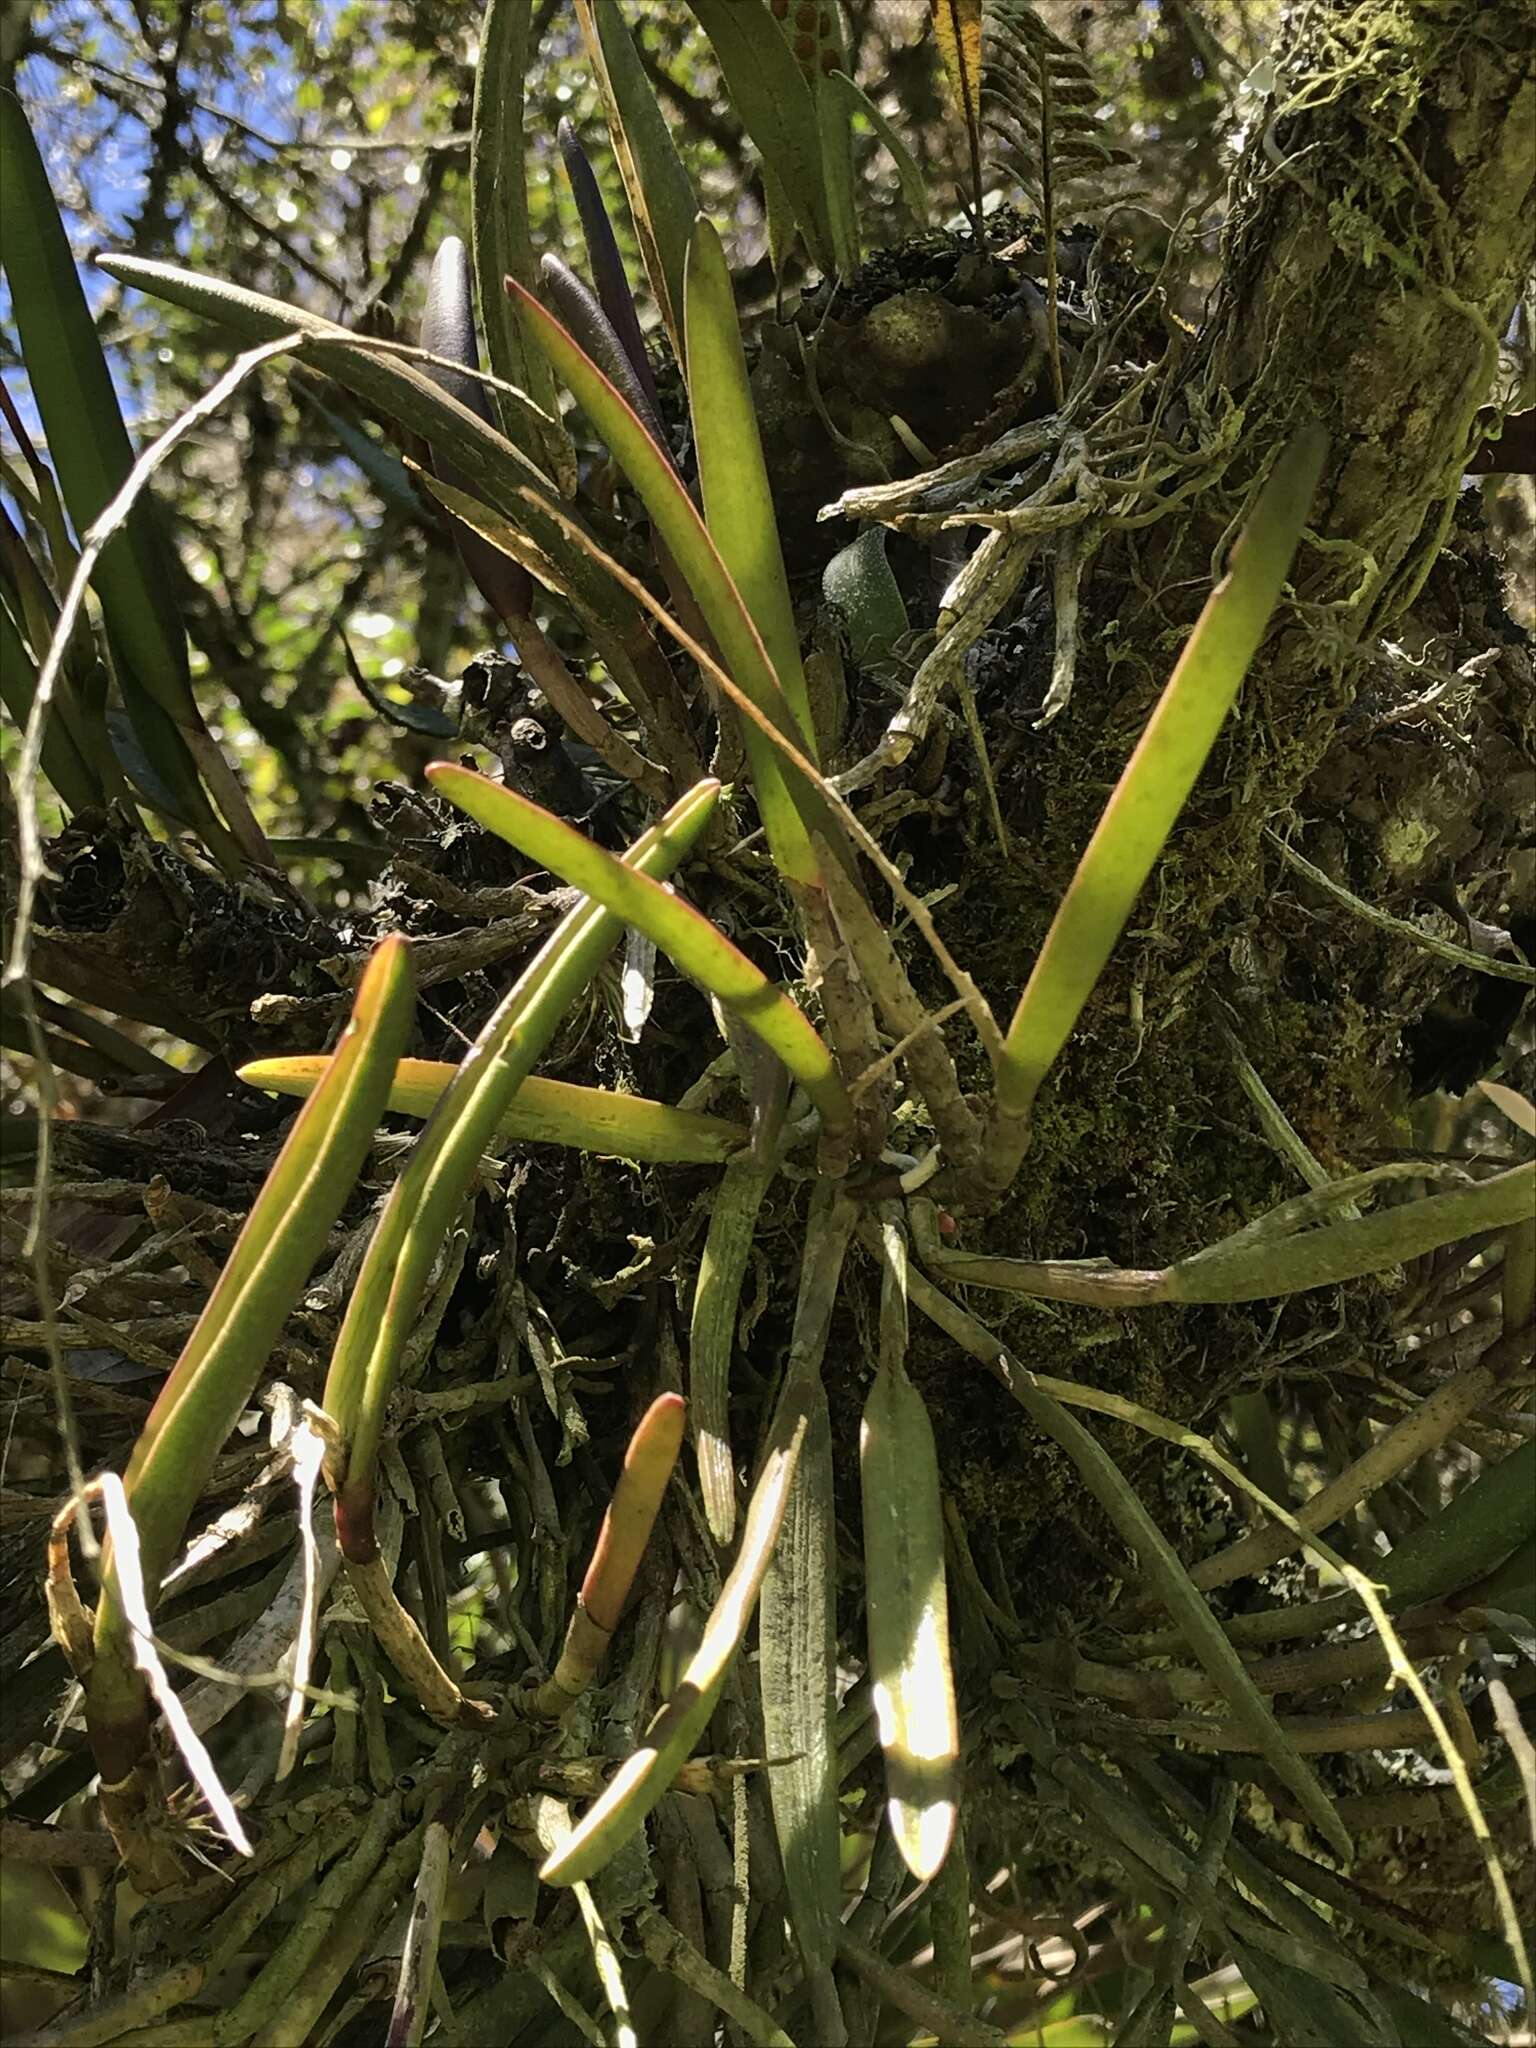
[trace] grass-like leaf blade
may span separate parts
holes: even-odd
[[[850,113],[856,113],[867,119],[895,165],[905,204],[914,221],[924,226],[931,217],[926,177],[899,130],[878,105],[845,71],[834,71],[822,81],[823,91],[835,91],[842,96]]]
[[[607,115],[609,131],[651,288],[679,363],[684,362],[683,287],[685,257],[698,202],[672,140],[670,128],[647,78],[617,0],[576,0],[576,9]]]
[[[560,582],[600,620],[612,620],[622,613],[611,582],[593,569],[587,557],[568,543],[558,528],[539,517],[538,500],[553,498],[556,488],[534,460],[439,386],[425,368],[404,356],[374,349],[339,325],[246,288],[157,261],[116,254],[98,259],[99,267],[122,282],[229,328],[247,340],[268,341],[293,333],[301,337],[297,350],[388,418],[417,435],[461,473],[469,489],[490,507],[513,512],[536,546],[557,565]],[[543,415],[530,402],[530,436]],[[522,494],[525,485],[535,494],[532,500]]]
[[[706,32],[719,63],[731,104],[790,207],[814,263],[829,276],[837,273],[839,253],[828,201],[816,98],[770,8],[763,5],[741,5],[738,0],[690,0],[690,8]]]
[[[924,1261],[956,1282],[1118,1310],[1171,1302],[1209,1304],[1274,1298],[1355,1279],[1396,1266],[1486,1230],[1510,1230],[1528,1221],[1536,1191],[1536,1163],[1525,1163],[1470,1186],[1430,1195],[1374,1213],[1304,1230],[1265,1227],[1318,1195],[1304,1197],[1166,1268],[1123,1269],[1095,1261],[1028,1261],[922,1245]],[[1322,1191],[1333,1201],[1343,1200],[1372,1175],[1361,1175]]]
[[[1015,1394],[1039,1427],[1065,1451],[1114,1527],[1138,1558],[1143,1573],[1184,1635],[1191,1652],[1220,1691],[1233,1716],[1328,1843],[1347,1860],[1354,1854],[1350,1836],[1314,1771],[1286,1737],[1221,1626],[1168,1541],[1108,1453],[1074,1415],[1035,1382],[1020,1375]]]
[[[19,334],[31,389],[46,431],[50,459],[77,535],[83,535],[125,482],[135,460],[109,372],[40,154],[18,99],[0,91],[0,203],[4,210],[4,268],[11,287],[11,315]],[[142,496],[97,565],[94,581],[113,639],[142,685],[177,723],[197,727],[201,722],[192,696],[186,645],[153,503]]]
[[[481,54],[477,68],[471,120],[470,181],[473,259],[490,367],[500,378],[526,392],[545,415],[541,420],[520,412],[504,393],[495,397],[506,436],[549,469],[569,494],[575,490],[576,465],[569,437],[559,419],[552,373],[537,351],[530,351],[502,290],[502,278],[510,273],[531,286],[536,271],[530,231],[525,168],[525,82],[529,74],[532,0],[491,0],[480,23]]]
[[[135,456],[43,163],[20,103],[10,92],[0,93],[0,245],[29,383],[46,431],[50,462],[79,541],[126,484]],[[189,745],[191,737],[209,745],[191,687],[189,663],[167,550],[152,498],[142,492],[98,559],[92,579],[114,655],[122,698],[154,774],[169,794],[171,814],[195,827],[211,850],[233,871],[241,866],[240,848],[211,807]],[[110,759],[106,730],[81,727],[74,734],[86,758]]]

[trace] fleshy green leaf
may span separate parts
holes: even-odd
[[[759,633],[812,760],[816,759],[816,739],[774,506],[748,376],[731,280],[719,236],[702,213],[695,222],[688,253],[685,282],[688,388],[705,521],[710,536]],[[745,735],[750,746],[761,738],[750,728]]]
[[[375,1228],[338,1338],[326,1384],[324,1404],[344,1445],[338,1477],[338,1529],[348,1560],[366,1564],[377,1554],[372,1514],[373,1464],[384,1427],[385,1407],[439,1246],[462,1202],[482,1152],[564,1017],[620,934],[619,920],[599,905],[585,902],[570,912],[484,1026],[409,1156]],[[627,866],[666,875],[682,859],[713,811],[720,785],[706,781],[687,794],[628,851]]]
[[[537,1693],[536,1710],[552,1718],[561,1717],[594,1679],[621,1617],[683,1444],[687,1404],[679,1394],[657,1395],[636,1427],[595,1544],[555,1671]]]
[[[773,174],[796,219],[814,263],[830,276],[838,269],[838,248],[829,208],[815,96],[769,6],[733,0],[689,0],[692,10],[707,34],[719,62],[732,108]]]
[[[802,1416],[783,1441],[772,1446],[749,1503],[738,1557],[674,1695],[654,1718],[639,1749],[626,1761],[562,1847],[544,1865],[539,1875],[547,1884],[562,1885],[592,1878],[641,1824],[677,1774],[712,1715],[724,1679],[744,1637],[780,1527],[808,1424]]]
[[[805,1088],[829,1131],[842,1132],[851,1121],[851,1108],[830,1051],[802,1010],[692,905],[616,858],[548,811],[472,770],[439,761],[426,769],[433,787],[466,813],[645,934],[753,1030]]]
[[[123,1483],[140,1537],[146,1586],[158,1584],[223,1443],[249,1399],[292,1305],[356,1179],[384,1109],[389,1082],[407,1035],[414,1005],[407,942],[391,937],[376,949],[359,984],[351,1019],[321,1083],[301,1109],[185,1349],[154,1404],[129,1460]],[[97,1617],[98,1666],[104,1645],[120,1645],[123,1618],[106,1580]]]
[[[577,13],[604,103],[611,138],[651,288],[679,363],[683,362],[683,281],[685,257],[698,202],[672,141],[670,128],[643,69],[617,0],[576,0]]]
[[[735,681],[804,752],[805,745],[758,627],[675,468],[620,393],[554,316],[535,297],[508,281],[527,323],[641,498],[693,594]],[[769,743],[749,735],[758,801],[776,862],[787,878],[813,883],[817,869],[805,827],[790,793],[783,766]]]
[[[0,91],[0,245],[28,378],[48,439],[50,460],[77,536],[82,538],[129,478],[135,457],[44,166],[20,104],[11,93]],[[100,556],[92,579],[116,661],[123,702],[154,771],[171,794],[171,812],[194,826],[217,857],[238,869],[240,852],[208,801],[187,738],[207,739],[191,688],[187,651],[164,540],[151,497],[141,494]],[[82,752],[109,758],[103,735],[81,733]]]
[[[167,264],[125,256],[99,258],[99,267],[121,281],[235,331],[245,339],[264,342],[292,332],[302,338],[301,353],[386,416],[426,442],[463,474],[469,488],[490,507],[511,510],[537,547],[558,566],[559,580],[600,619],[611,619],[620,612],[611,583],[539,513],[537,500],[554,496],[554,485],[524,452],[438,386],[424,368],[402,356],[373,349],[341,326],[256,292]],[[521,494],[526,485],[536,494],[533,502]]]
[[[871,525],[829,559],[822,575],[822,599],[836,614],[855,664],[862,668],[877,667],[889,660],[896,645],[909,632],[909,622],[902,594],[887,560],[885,529]]]
[[[723,1119],[638,1097],[530,1075],[521,1085],[497,1128],[500,1136],[513,1141],[561,1144],[607,1156],[663,1163],[713,1163],[727,1160],[749,1142],[746,1128]],[[431,1114],[459,1070],[449,1062],[403,1059],[397,1064],[386,1106],[390,1110],[425,1118]],[[255,1061],[238,1070],[249,1085],[288,1095],[308,1095],[330,1065],[326,1055],[304,1055]]]
[[[528,393],[544,417],[530,417],[499,392],[496,399],[506,436],[551,470],[567,496],[576,489],[576,463],[569,437],[559,419],[551,370],[537,352],[529,350],[501,286],[508,273],[532,287],[536,264],[529,226],[525,166],[525,82],[529,73],[532,0],[491,0],[480,23],[481,52],[476,74],[472,114],[470,171],[473,259],[490,367],[500,378]]]
[[[3,206],[4,267],[11,287],[11,314],[19,334],[31,389],[46,430],[49,454],[77,536],[84,534],[124,484],[135,460],[108,370],[40,155],[19,102],[10,92],[0,92],[0,202]],[[94,579],[112,637],[141,685],[180,725],[201,726],[191,691],[186,645],[153,504],[141,496],[120,532],[102,553]]]
[[[1214,744],[1277,602],[1324,463],[1328,441],[1320,427],[1301,428],[1282,451],[1237,542],[1227,574],[1213,591],[1108,803],[1059,906],[1009,1029],[996,1083],[999,1117],[1021,1128],[1043,1080],[1068,1039]],[[1022,1153],[1024,1132],[1016,1128],[1011,1146],[996,1130],[987,1177],[1006,1186]]]

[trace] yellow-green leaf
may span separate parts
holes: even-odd
[[[1022,1157],[1029,1112],[1039,1088],[1072,1031],[1225,721],[1280,595],[1327,454],[1327,437],[1319,427],[1300,428],[1282,451],[1237,542],[1228,572],[1213,591],[1097,825],[1058,909],[1009,1028],[997,1079],[997,1115],[983,1168],[993,1185],[1006,1186]]]
[[[612,383],[547,308],[510,278],[507,285],[532,333],[590,419],[640,497],[695,598],[734,680],[803,752],[804,739],[781,685],[759,627],[671,461]],[[818,869],[804,822],[792,796],[782,761],[766,740],[753,760],[756,793],[774,859],[789,880],[814,883]]]
[[[426,769],[433,787],[466,813],[593,898],[649,938],[756,1033],[804,1087],[831,1133],[845,1132],[851,1121],[851,1105],[830,1051],[803,1011],[690,903],[621,862],[548,811],[472,770],[439,761]]]
[[[683,361],[683,277],[688,238],[699,206],[673,142],[670,129],[643,68],[617,0],[576,0],[576,9],[607,116],[609,131],[651,288],[679,363]]]
[[[505,433],[555,475],[568,495],[574,493],[577,478],[574,451],[559,417],[551,371],[537,351],[529,351],[500,284],[508,272],[531,286],[536,270],[529,224],[525,169],[525,86],[530,60],[531,0],[491,0],[479,25],[481,52],[477,68],[471,120],[470,188],[473,258],[481,306],[481,318],[491,367],[501,378],[527,392],[544,415],[534,419],[499,393],[496,399]]]
[[[153,1590],[168,1565],[213,1463],[250,1396],[295,1298],[355,1181],[382,1113],[388,1083],[410,1027],[414,989],[405,940],[391,937],[378,947],[360,980],[351,1019],[321,1084],[300,1111],[187,1344],[142,1429],[123,1477],[127,1501],[139,1534],[144,1585]],[[126,1617],[108,1572],[98,1603],[89,1713],[93,1725],[129,1715],[140,1688],[126,1636]]]
[[[482,1029],[406,1162],[374,1231],[337,1341],[323,1399],[340,1437],[338,1530],[348,1561],[366,1564],[377,1554],[373,1520],[373,1467],[400,1358],[414,1323],[438,1247],[459,1209],[483,1149],[571,1006],[620,934],[620,922],[597,903],[582,903],[569,913]],[[629,850],[625,861],[665,875],[682,859],[713,811],[720,785],[706,782],[687,794]]]
[[[530,1075],[521,1085],[497,1128],[501,1137],[515,1141],[559,1144],[608,1156],[656,1163],[712,1163],[724,1161],[746,1146],[750,1134],[743,1125],[652,1100]],[[458,1070],[452,1063],[405,1058],[398,1063],[389,1090],[387,1109],[424,1118],[431,1114]],[[302,1055],[253,1061],[238,1071],[247,1084],[282,1094],[304,1096],[311,1092],[330,1064],[326,1055]]]
[[[816,738],[774,507],[747,371],[732,283],[720,239],[711,222],[702,213],[694,224],[688,252],[685,281],[688,389],[706,527],[756,626],[803,738],[796,741],[816,760]],[[743,732],[749,749],[767,747],[754,727]]]
[[[790,205],[813,261],[830,276],[839,269],[840,251],[832,220],[815,95],[769,7],[758,0],[689,0],[692,10],[706,31],[724,76],[731,104]]]

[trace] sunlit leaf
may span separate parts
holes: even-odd
[[[705,521],[710,536],[758,631],[811,758],[816,759],[816,739],[774,507],[749,381],[730,274],[718,234],[706,216],[699,215],[689,244],[685,281],[688,387]],[[749,729],[745,736],[750,747],[759,736]]]
[[[373,1518],[373,1465],[384,1429],[386,1405],[438,1248],[463,1202],[482,1152],[565,1016],[621,933],[620,921],[598,904],[582,903],[568,914],[481,1030],[415,1145],[386,1203],[364,1259],[333,1355],[323,1401],[342,1445],[333,1481],[338,1491],[338,1531],[349,1562],[369,1563],[378,1553]],[[666,874],[682,859],[713,811],[719,785],[705,782],[683,798],[630,849],[625,862],[654,874]]]
[[[145,1584],[157,1587],[220,1450],[250,1397],[290,1309],[358,1175],[382,1114],[390,1079],[411,1025],[413,987],[406,941],[391,937],[376,949],[358,986],[352,1017],[321,1082],[299,1113],[185,1348],[159,1395],[132,1451],[124,1477],[127,1500],[139,1533]],[[96,1658],[87,1705],[93,1728],[132,1709],[134,1692],[123,1613],[107,1576],[97,1611]]]
[[[758,627],[670,460],[620,393],[554,316],[531,295],[509,282],[530,328],[633,485],[686,580],[734,678],[761,709],[804,750],[804,742]],[[786,877],[813,882],[817,866],[802,820],[791,797],[781,763],[767,742],[750,739],[758,800],[775,859]]]
[[[829,208],[815,96],[769,7],[735,0],[689,0],[693,12],[703,26],[718,59],[733,108],[787,199],[814,263],[829,275],[838,271],[838,245]]]
[[[997,1081],[998,1120],[983,1167],[994,1185],[1007,1185],[1023,1152],[1029,1112],[1042,1081],[1065,1044],[1210,753],[1279,598],[1327,453],[1327,437],[1319,427],[1300,428],[1282,451],[1235,546],[1229,569],[1207,602],[1063,896],[1009,1029]]]
[[[530,1075],[521,1085],[497,1128],[500,1136],[511,1141],[559,1144],[610,1156],[651,1162],[710,1163],[725,1161],[746,1145],[749,1133],[741,1124],[645,1098]],[[459,1071],[452,1063],[405,1058],[398,1063],[389,1090],[387,1109],[425,1118],[431,1114]],[[326,1055],[301,1055],[258,1060],[240,1068],[240,1077],[250,1085],[288,1095],[308,1095],[330,1064]]]
[[[617,0],[576,0],[577,13],[607,114],[609,131],[651,287],[678,361],[683,362],[683,276],[687,245],[699,204],[672,140],[671,130],[642,67]]]
[[[686,1402],[674,1392],[657,1395],[635,1428],[597,1538],[556,1669],[537,1695],[538,1710],[553,1717],[564,1713],[593,1680],[619,1623],[685,1437]]]
[[[490,366],[504,381],[527,392],[544,417],[531,417],[498,392],[496,400],[505,432],[554,475],[568,495],[575,491],[575,456],[559,417],[551,371],[536,351],[530,351],[502,290],[502,278],[509,274],[532,286],[536,261],[530,232],[525,167],[525,85],[529,73],[532,0],[491,0],[479,25],[481,48],[472,110],[470,176],[474,264]]]
[[[28,379],[47,436],[49,458],[79,541],[126,484],[135,458],[43,162],[20,104],[10,92],[0,91],[0,245]],[[92,580],[115,656],[123,702],[153,770],[171,795],[172,814],[185,818],[226,865],[239,867],[240,851],[208,802],[188,739],[207,740],[191,686],[186,640],[175,598],[167,546],[150,496],[141,493],[97,562]],[[76,728],[74,736],[83,760],[107,753],[105,735]],[[33,649],[40,668],[46,650]]]
[[[110,376],[43,164],[20,104],[10,92],[0,92],[0,204],[3,208],[4,265],[31,389],[47,432],[48,453],[77,534],[82,536],[123,485],[135,460]],[[115,642],[141,682],[166,712],[183,725],[201,724],[191,691],[186,644],[153,505],[141,496],[120,532],[102,553],[94,579]]]
[[[933,1878],[949,1853],[957,1816],[959,1738],[949,1640],[941,1485],[934,1436],[926,1405],[907,1375],[906,1252],[901,1230],[889,1221],[882,1228],[881,1343],[878,1369],[864,1408],[859,1434],[869,1668],[885,1766],[889,1820],[904,1861],[920,1882]]]
[[[406,430],[419,436],[462,472],[471,490],[490,506],[513,509],[540,551],[553,557],[567,586],[600,618],[613,616],[617,608],[612,585],[539,514],[538,503],[554,495],[554,484],[523,451],[437,385],[425,368],[404,356],[369,347],[366,340],[325,319],[257,292],[172,265],[126,256],[98,258],[99,267],[123,282],[259,342],[295,334],[295,350]],[[535,406],[529,416],[531,434],[541,416]],[[532,502],[519,495],[523,485],[533,488]]]
[[[982,194],[980,133],[981,125],[983,0],[930,0],[934,30],[943,68],[965,125],[970,161],[973,203],[978,222],[981,214]]]
[[[623,921],[646,934],[685,971],[722,1002],[763,1040],[807,1091],[829,1131],[845,1131],[852,1111],[829,1049],[801,1009],[690,903],[619,861],[550,812],[472,770],[439,761],[426,770],[435,789],[483,825],[607,907]]]

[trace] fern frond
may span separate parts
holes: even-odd
[[[1049,361],[1055,402],[1059,408],[1065,395],[1057,321],[1056,235],[1058,202],[1065,186],[1099,176],[1125,155],[1116,150],[1097,115],[1100,97],[1084,55],[1052,31],[1028,0],[992,0],[987,12],[987,51],[983,74],[983,127],[1003,145],[1000,156],[1039,214],[1044,239],[1047,271],[1046,318]]]
[[[1083,52],[1056,35],[1027,0],[990,0],[986,17],[986,57],[983,80],[983,124],[1001,145],[996,160],[1020,185],[1045,222],[1068,184],[1086,181],[1127,160],[1097,115],[1102,98]],[[1096,195],[1090,192],[1073,198],[1080,209],[1091,205]]]

